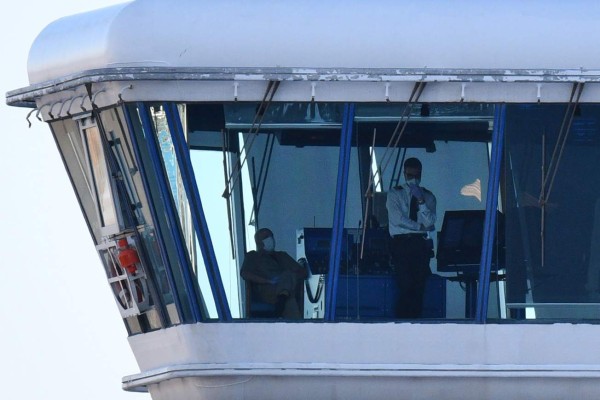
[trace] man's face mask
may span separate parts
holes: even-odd
[[[411,177],[410,179],[406,179],[406,183],[411,186],[419,186],[421,181],[419,178]]]
[[[274,251],[275,245],[275,241],[273,237],[272,236],[264,239],[263,240],[263,246],[264,250],[270,252]]]
[[[405,180],[408,185],[413,186],[419,186],[421,181],[420,176],[420,171],[411,169],[407,169],[405,173]]]

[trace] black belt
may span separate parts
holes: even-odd
[[[410,233],[408,234],[401,234],[393,235],[393,238],[427,238],[427,234],[425,233]]]

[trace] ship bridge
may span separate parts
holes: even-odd
[[[28,65],[30,86],[6,93],[7,104],[31,108],[30,116],[48,123],[99,254],[103,268],[140,369],[122,379],[125,391],[149,391],[154,399],[322,399],[409,398],[519,399],[588,398],[600,396],[600,361],[594,350],[600,345],[600,184],[600,53],[593,51],[600,37],[597,21],[600,5],[589,1],[560,2],[382,1],[279,2],[139,0],[57,20],[44,29],[31,47]],[[421,186],[436,199],[425,206],[434,220],[413,230],[428,246],[429,272],[420,290],[404,274],[412,259],[397,257],[397,237],[411,230],[395,231],[392,192],[406,190],[404,161],[416,158],[422,163]],[[266,282],[241,273],[246,259],[264,251],[254,235],[265,227],[273,233],[275,250],[286,254],[303,273],[294,286],[298,315],[283,314],[277,303],[260,296]],[[407,296],[421,305],[417,313],[407,317],[402,308]]]

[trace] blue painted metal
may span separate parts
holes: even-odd
[[[492,154],[491,159],[486,204],[486,209],[483,241],[479,275],[479,283],[477,295],[477,306],[475,320],[478,323],[486,323],[489,297],[490,277],[497,216],[499,181],[503,149],[504,133],[506,114],[506,104],[500,104],[496,106],[494,117],[494,125],[492,139]]]
[[[160,251],[160,256],[164,266],[169,286],[173,295],[173,300],[179,316],[183,319],[183,312],[181,303],[177,288],[175,284],[174,276],[166,255],[167,253],[162,231],[158,222],[158,218],[156,212],[152,195],[146,176],[145,168],[142,161],[139,144],[135,135],[132,121],[128,111],[125,106],[123,109],[127,126],[129,131],[129,135],[137,162],[137,167],[140,172],[140,174],[143,186],[150,205],[150,211],[154,225],[155,232]]]
[[[335,321],[335,316],[336,298],[339,275],[341,251],[341,247],[343,242],[343,233],[349,170],[351,147],[351,142],[355,108],[354,104],[344,104],[344,110],[341,137],[338,170],[334,216],[332,230],[332,234],[329,267],[326,285],[327,289],[325,301],[325,312],[324,319],[328,321]]]
[[[202,320],[202,317],[197,299],[195,284],[191,275],[191,263],[179,230],[178,216],[173,203],[172,195],[162,161],[153,126],[144,103],[138,103],[138,109],[141,119],[143,128],[147,136],[147,142],[148,149],[156,175],[159,188],[165,206],[166,216],[181,268],[181,273],[188,296],[189,302],[193,317],[196,322]]]
[[[183,182],[188,199],[192,212],[192,218],[207,272],[209,281],[217,308],[217,312],[220,320],[230,321],[232,318],[214,249],[198,189],[194,171],[192,165],[189,150],[184,135],[180,117],[177,109],[177,105],[173,103],[165,103],[163,106],[167,116],[167,120]]]

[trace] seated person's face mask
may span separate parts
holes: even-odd
[[[263,240],[263,246],[264,250],[270,252],[274,251],[275,245],[275,241],[273,237],[268,237],[264,239]]]

